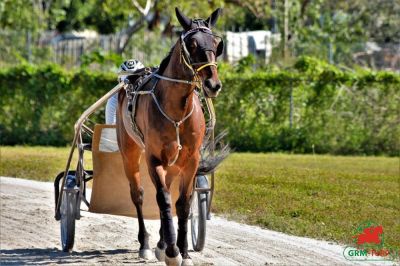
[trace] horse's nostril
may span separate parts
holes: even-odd
[[[219,81],[215,81],[211,79],[208,79],[204,81],[205,88],[206,86],[210,91],[217,92],[222,88],[221,82]]]
[[[211,89],[212,87],[212,83],[210,79],[206,79],[208,80],[205,80],[204,85],[209,88]]]

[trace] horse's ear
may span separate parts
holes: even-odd
[[[206,21],[208,22],[209,28],[213,27],[215,25],[222,10],[223,9],[219,8],[217,9],[216,9]]]
[[[190,29],[191,28],[192,20],[184,15],[177,7],[175,8],[176,16],[179,22],[184,29],[186,31]]]

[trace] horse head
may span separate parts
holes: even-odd
[[[192,70],[193,74],[198,76],[207,97],[215,98],[218,94],[222,87],[221,81],[218,76],[216,59],[221,55],[222,55],[224,46],[222,38],[212,33],[211,29],[216,23],[221,12],[220,8],[216,9],[207,19],[191,19],[187,17],[177,8],[175,9],[177,18],[184,30],[181,36],[182,59],[186,66]]]

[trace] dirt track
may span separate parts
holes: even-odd
[[[16,265],[27,264],[35,265],[44,264],[73,264],[82,265],[105,264],[144,264],[145,262],[138,259],[137,224],[136,220],[131,218],[82,212],[83,217],[77,223],[75,246],[75,251],[71,254],[60,252],[59,223],[53,219],[53,187],[51,183],[47,183],[11,178],[1,177],[0,182],[1,209],[0,224],[0,265],[7,265],[12,264]],[[207,224],[207,238],[205,250],[201,253],[189,252],[195,265],[267,265],[271,264],[290,265],[341,265],[350,263],[342,257],[343,247],[323,241],[291,236],[272,231],[228,221],[214,216]],[[155,247],[158,235],[159,221],[146,221],[146,225],[151,235],[151,247]],[[145,263],[149,265],[163,265],[155,260]]]

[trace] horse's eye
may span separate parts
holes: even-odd
[[[190,48],[193,50],[195,50],[197,47],[197,41],[194,39],[193,39],[190,44]]]
[[[213,43],[216,48],[220,42],[219,40],[215,39],[213,39]]]

